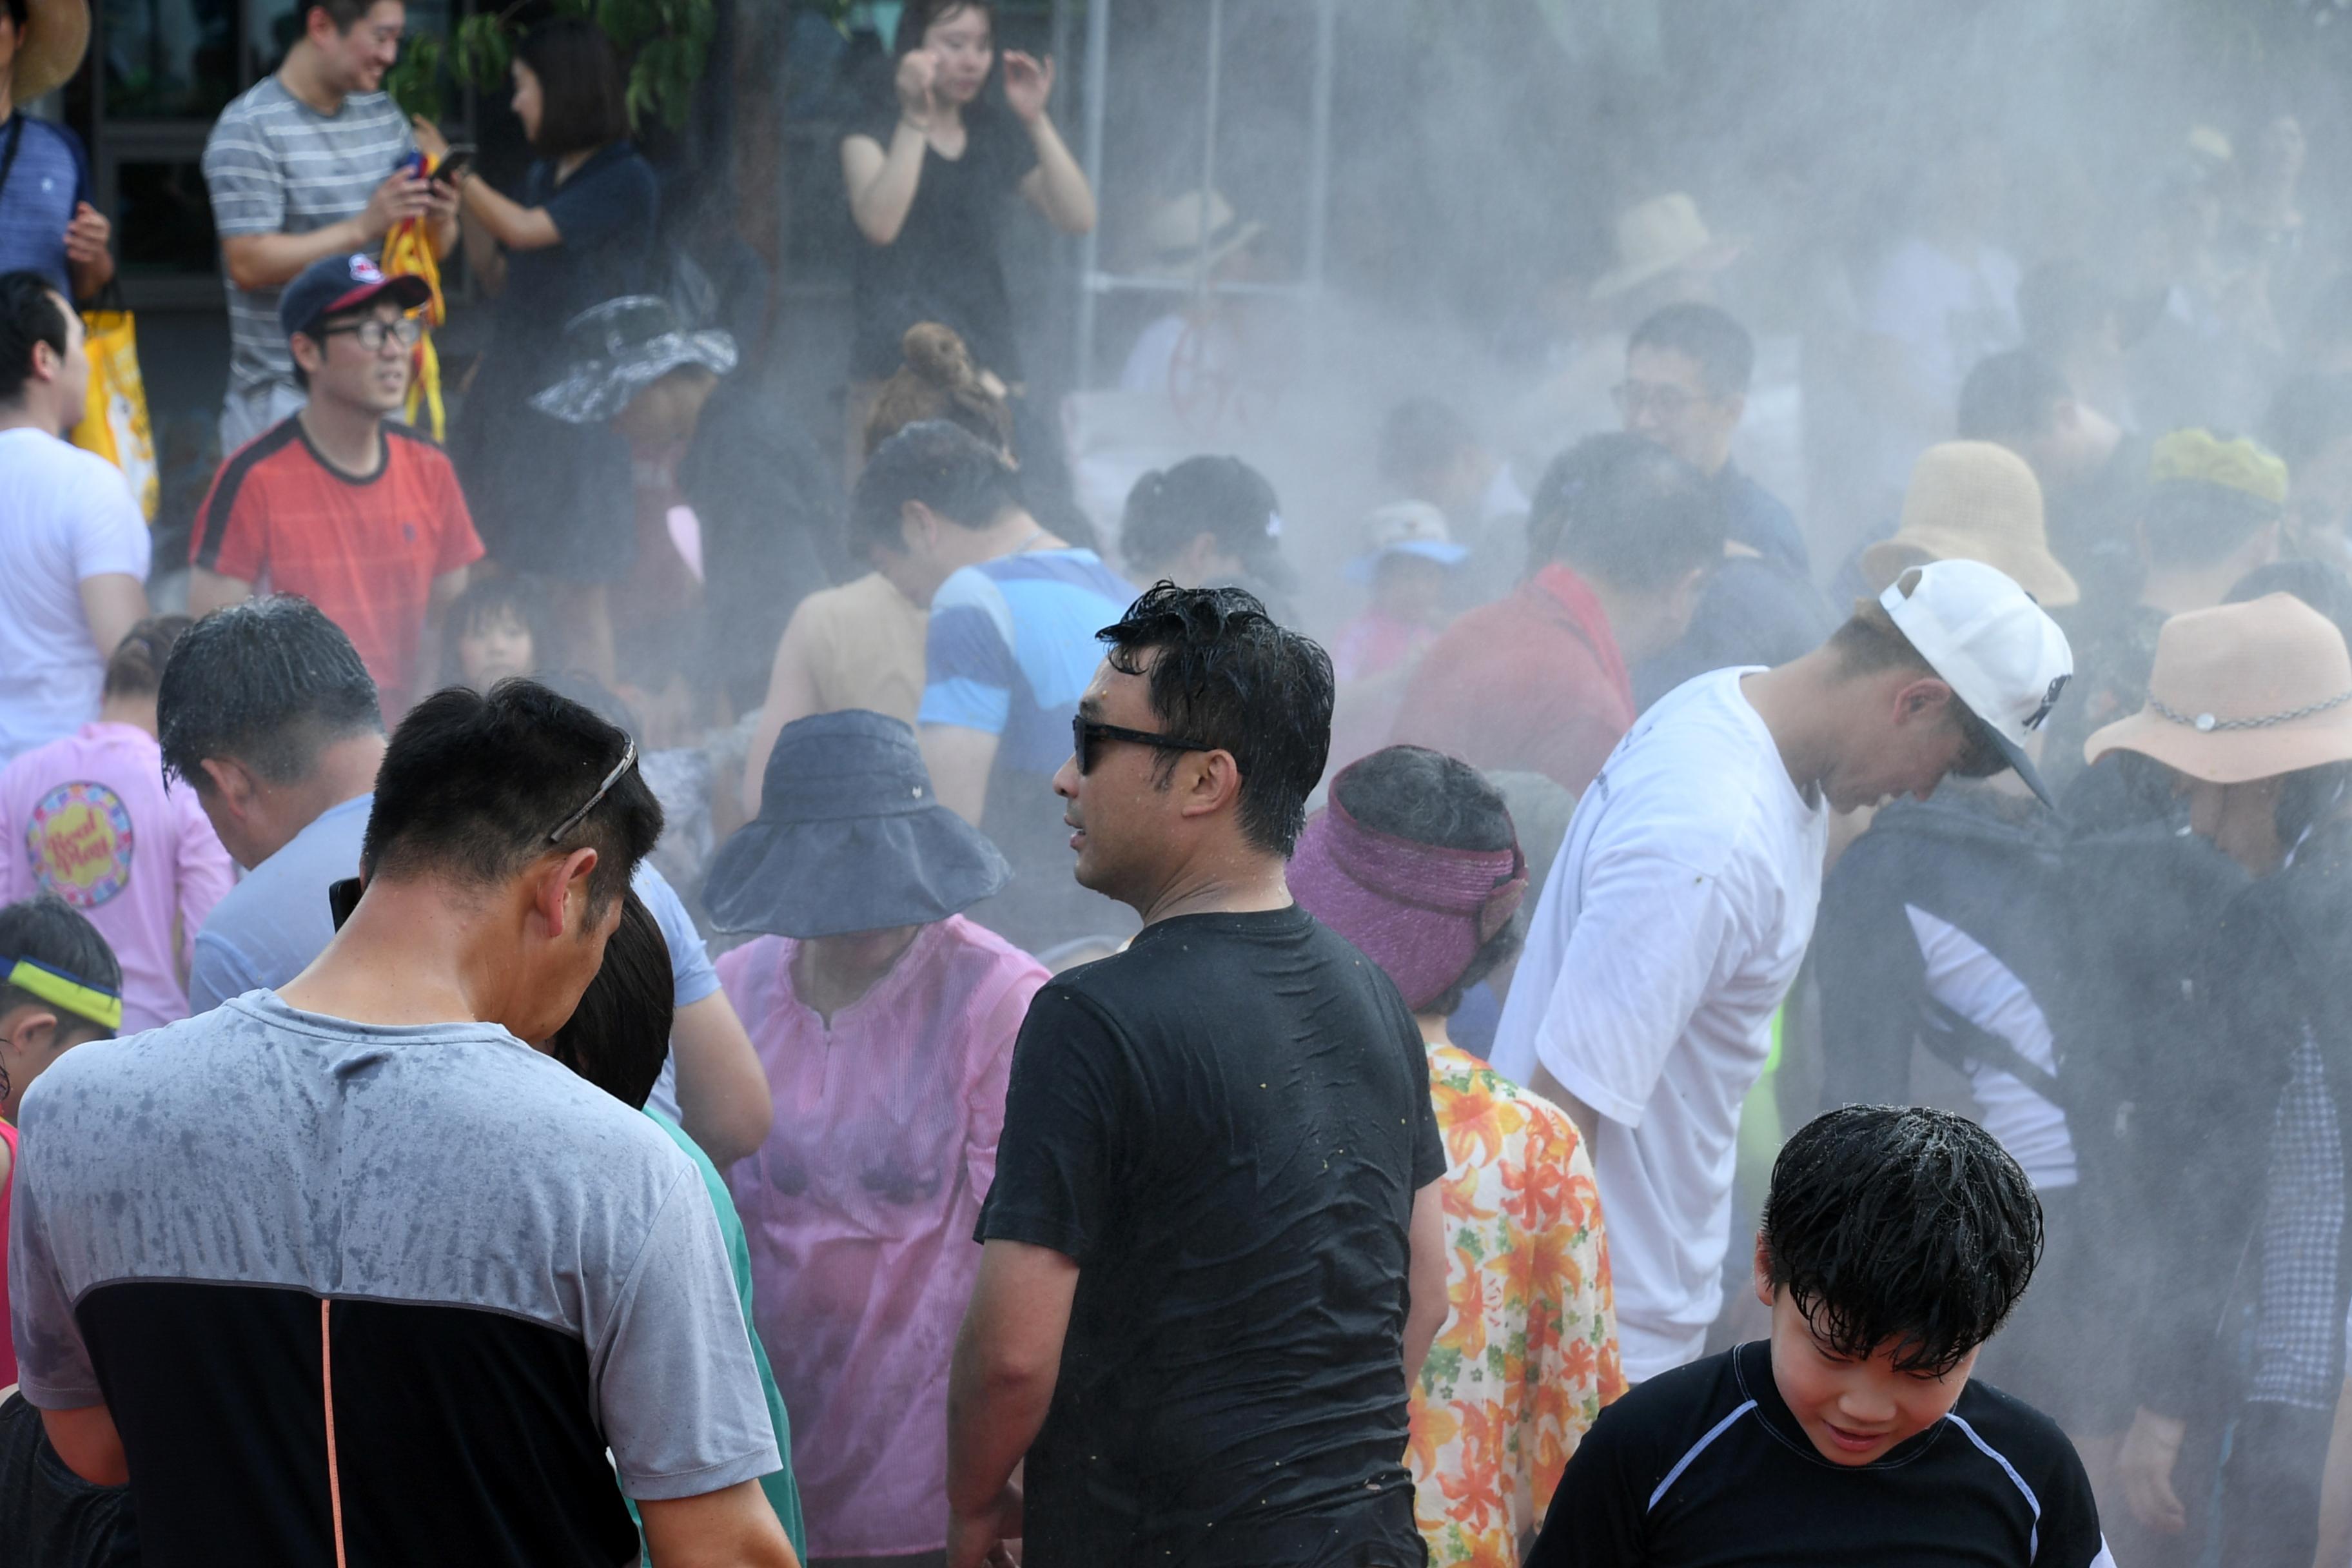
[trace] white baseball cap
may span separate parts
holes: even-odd
[[[2073,673],[2072,653],[2063,631],[2028,594],[2001,571],[1979,562],[1952,558],[1905,572],[1882,595],[1879,603],[1912,646],[1993,736],[2009,763],[2037,796],[2055,809],[2055,803],[2024,752],[2029,736],[2044,722]]]

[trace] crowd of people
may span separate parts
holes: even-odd
[[[2351,272],[2302,215],[2273,125],[2258,179],[2200,130],[2176,268],[2152,291],[2002,247],[2000,143],[1958,134],[1853,296],[1853,421],[1798,508],[1752,415],[1790,395],[1717,286],[1739,260],[1679,192],[1630,205],[1570,341],[1493,420],[1416,394],[1377,421],[1379,501],[1330,582],[1261,467],[1215,450],[1151,462],[1108,516],[1080,500],[1068,425],[1034,395],[998,249],[1002,225],[1091,229],[1097,196],[1053,123],[1054,62],[999,48],[984,0],[906,5],[874,100],[837,148],[859,254],[842,428],[801,449],[765,438],[742,321],[667,218],[616,55],[587,17],[540,22],[514,54],[512,110],[536,157],[512,195],[381,90],[405,25],[400,0],[306,0],[284,64],[222,112],[205,155],[232,329],[220,462],[179,559],[163,560],[122,469],[68,439],[89,401],[86,303],[113,269],[78,142],[19,109],[72,74],[89,28],[81,0],[6,0],[0,34],[0,1562],[852,1565],[2015,1563],[2023,1568],[2348,1568],[2352,1551],[2352,446]],[[1209,373],[1207,292],[1138,341],[1129,395]],[[1258,232],[1205,191],[1153,241],[1203,282]],[[494,313],[478,366],[441,384],[442,267],[467,268]]]

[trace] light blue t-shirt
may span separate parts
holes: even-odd
[[[1070,753],[1070,720],[1103,655],[1096,632],[1121,617],[1135,591],[1089,550],[1062,549],[1021,552],[959,570],[947,578],[934,597],[927,636],[926,682],[919,721],[967,728],[1000,737],[997,768],[1049,777]]]
[[[334,882],[356,875],[373,795],[370,793],[331,807],[243,879],[215,907],[194,941],[189,986],[191,1012],[200,1014],[250,990],[280,988],[307,968],[334,934],[326,889]],[[700,938],[678,896],[648,860],[638,863],[631,884],[660,926],[670,949],[676,1005],[681,1008],[718,992],[720,984]]]
[[[680,1010],[718,992],[721,986],[701,936],[678,895],[649,861],[640,862],[633,885],[659,927],[669,949],[674,980],[674,1006]],[[675,1054],[666,1059],[646,1106],[674,1123],[681,1120],[677,1097]]]
[[[205,1014],[228,999],[258,989],[276,990],[304,971],[332,937],[334,929],[327,895],[330,884],[356,875],[373,801],[372,791],[330,807],[234,887],[213,909],[194,942],[188,989],[192,1014]]]

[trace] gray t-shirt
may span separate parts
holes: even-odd
[[[327,1515],[318,1435],[324,1400],[338,1444],[344,1531],[373,1561],[593,1562],[628,1537],[610,1479],[636,1500],[701,1496],[782,1468],[723,1243],[698,1172],[656,1125],[492,1025],[373,1026],[298,1011],[261,993],[156,1031],[76,1048],[25,1096],[11,1253],[15,1337],[26,1397],[47,1410],[108,1403],[122,1434],[144,1539],[251,1545],[256,1561],[315,1561]],[[322,1320],[333,1376],[321,1386]]]
[[[192,1013],[201,1014],[248,991],[282,986],[308,967],[331,939],[334,930],[326,889],[336,881],[356,876],[373,801],[372,792],[329,807],[273,855],[247,875],[215,906],[194,940],[188,988]]]
[[[409,122],[387,94],[351,94],[333,115],[321,114],[289,93],[274,76],[259,81],[224,109],[207,140],[202,162],[216,231],[223,237],[270,233],[306,234],[362,213],[374,191],[415,146]],[[242,393],[272,381],[290,382],[293,368],[285,335],[278,323],[278,288],[246,290],[226,279],[232,340],[230,391]]]

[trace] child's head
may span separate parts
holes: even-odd
[[[1838,1464],[1865,1465],[1945,1417],[1964,1388],[1980,1346],[2000,1328],[2023,1292],[2042,1253],[2044,1223],[2039,1200],[2020,1167],[1982,1128],[1957,1115],[1929,1109],[1852,1106],[1820,1116],[1790,1139],[1775,1164],[1756,1249],[1758,1296],[1772,1309],[1771,1361],[1778,1391],[1822,1455]]]
[[[607,942],[602,963],[570,1019],[546,1046],[547,1052],[585,1079],[635,1108],[643,1108],[667,1059],[674,1007],[674,975],[666,940],[651,911],[632,889],[624,894],[621,920]]]
[[[111,1037],[121,1024],[121,970],[103,936],[81,915],[57,896],[43,895],[0,909],[0,1116],[14,1123],[24,1092],[65,1050],[89,1040]]]
[[[464,684],[484,692],[501,679],[536,675],[545,643],[546,612],[544,599],[531,581],[508,574],[472,582],[452,605],[445,620],[446,647],[442,676],[446,684]]]

